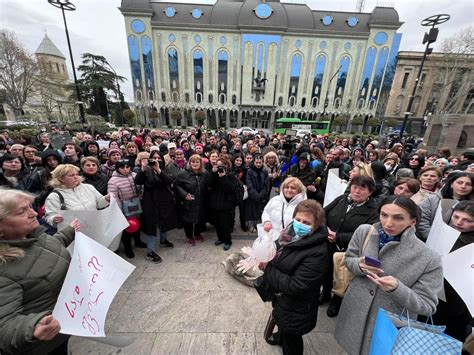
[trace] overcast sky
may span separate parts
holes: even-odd
[[[87,52],[105,56],[118,73],[128,79],[123,86],[127,100],[132,102],[133,98],[130,82],[130,68],[128,58],[124,18],[118,9],[121,0],[71,0],[77,7],[76,11],[66,13],[76,68],[81,63],[80,55]],[[70,68],[69,56],[62,18],[61,11],[48,4],[47,0],[0,0],[0,20],[1,28],[14,31],[18,38],[31,53],[36,50],[47,31],[48,35],[66,57]],[[451,20],[440,26],[440,34],[434,50],[439,46],[443,39],[452,36],[461,29],[473,24],[474,15],[474,6],[472,0],[398,0],[394,1],[379,1],[379,4],[393,6],[398,12],[403,25],[399,30],[403,35],[400,50],[424,50],[421,40],[426,29],[420,25],[421,20],[432,15],[446,13],[451,15]],[[313,9],[340,11],[355,11],[357,0],[334,0],[330,1],[314,0],[307,0],[306,3]],[[365,4],[364,12],[371,12],[377,2],[368,0]],[[204,1],[187,1],[193,3],[206,3],[214,1]]]

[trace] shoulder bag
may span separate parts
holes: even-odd
[[[349,271],[345,265],[345,252],[336,252],[333,256],[334,269],[333,270],[333,284],[332,293],[337,296],[343,297],[348,288],[350,283],[355,276],[351,271]],[[375,228],[371,226],[365,238],[360,254],[361,257],[368,243],[369,238]]]

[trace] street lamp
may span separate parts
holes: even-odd
[[[426,45],[423,57],[420,66],[413,90],[412,94],[409,98],[408,105],[405,114],[403,124],[400,131],[400,140],[402,139],[407,123],[408,117],[412,114],[411,111],[417,89],[421,78],[423,66],[428,54],[432,54],[433,48],[428,47],[430,44],[436,42],[439,31],[435,26],[446,22],[450,19],[450,15],[446,14],[439,14],[428,17],[421,21],[421,26],[432,26],[428,33],[425,33],[424,38],[422,43]]]
[[[78,84],[73,56],[70,41],[66,19],[65,15],[65,11],[75,11],[76,9],[75,5],[68,0],[47,0],[53,6],[61,9],[63,17],[68,46],[72,67],[74,79],[77,98],[77,103],[79,107],[81,119],[81,123],[84,124],[85,122],[85,116],[83,104]]]

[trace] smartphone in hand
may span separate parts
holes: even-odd
[[[365,256],[365,264],[367,264],[367,265],[379,268],[381,267],[381,261],[375,258],[373,258],[369,256]]]

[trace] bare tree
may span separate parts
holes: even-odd
[[[16,117],[21,116],[23,108],[32,90],[35,80],[35,75],[38,69],[36,62],[22,46],[18,41],[14,33],[3,29],[0,33],[0,88],[5,89],[5,101],[13,110]]]
[[[439,113],[455,113],[460,111],[463,103],[463,99],[469,90],[474,78],[474,72],[472,65],[474,54],[474,27],[470,26],[461,30],[452,37],[445,39],[440,47],[443,54],[443,59],[440,68],[440,74],[437,86],[440,93],[438,108]]]

